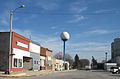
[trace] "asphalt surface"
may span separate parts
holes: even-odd
[[[0,77],[0,79],[120,79],[120,74],[113,74],[109,72],[99,71],[94,71],[96,70],[92,71],[88,71],[78,70],[76,71],[66,72],[54,73],[45,75],[41,75],[29,77],[25,77],[15,78],[8,78]]]

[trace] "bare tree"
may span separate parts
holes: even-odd
[[[58,59],[62,60],[63,58],[61,51],[60,53],[57,53],[53,56],[57,59]]]

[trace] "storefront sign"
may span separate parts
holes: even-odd
[[[28,45],[25,44],[20,42],[17,42],[17,45],[25,48],[28,48]]]

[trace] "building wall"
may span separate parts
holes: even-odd
[[[111,56],[112,62],[115,62],[115,55],[114,46],[114,42],[112,42],[111,45]]]
[[[46,69],[48,70],[52,70],[52,51],[46,48]]]
[[[40,70],[45,70],[46,66],[46,57],[44,56],[40,56]]]
[[[30,57],[30,53],[29,48],[30,40],[14,32],[13,31],[13,35],[12,39],[13,37],[12,42],[12,53],[16,55],[12,56],[11,57],[11,63],[12,61],[11,66],[11,71],[22,71],[23,67],[23,56],[26,57]],[[20,61],[19,62],[19,63],[16,62]],[[15,65],[16,64],[18,65]],[[19,66],[20,65],[22,66]]]
[[[56,66],[56,58],[52,58],[52,63],[51,61],[52,69],[53,70],[55,70]]]
[[[64,69],[63,66],[64,61],[62,60],[60,60],[56,59],[56,68],[60,71],[62,71]]]
[[[30,53],[30,55],[32,58],[32,69],[35,70],[40,70],[40,58],[39,54],[35,53]]]
[[[40,56],[40,45],[38,45],[34,43],[31,42],[30,45],[30,52],[38,53]]]
[[[46,48],[42,47],[40,49],[40,63],[42,63],[44,62],[44,66],[43,66],[40,64],[40,70],[46,70]]]
[[[65,61],[65,68],[63,69],[68,70],[69,70],[69,62],[67,61]]]
[[[30,55],[32,58],[33,59],[32,64],[33,67],[31,68],[34,70],[40,70],[40,45],[34,42],[31,42],[30,45]]]
[[[42,47],[40,49],[40,55],[45,56],[46,56],[46,48]]]
[[[0,71],[6,71],[8,69],[9,65],[7,64],[9,64],[8,60],[9,62],[8,56],[9,58],[9,32],[0,32]]]
[[[116,61],[118,56],[120,56],[120,37],[116,38],[115,38],[113,43],[111,45],[111,52],[112,58],[111,58],[114,63],[120,63]]]

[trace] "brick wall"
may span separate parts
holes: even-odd
[[[46,48],[42,47],[41,47],[40,51],[40,55],[46,56]]]

